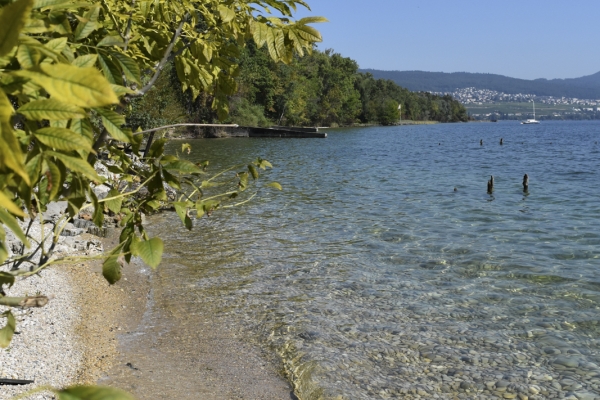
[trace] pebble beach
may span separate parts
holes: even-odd
[[[93,384],[111,364],[116,352],[117,319],[126,307],[126,297],[121,288],[109,286],[102,276],[99,261],[86,261],[73,264],[54,266],[28,278],[18,281],[5,293],[9,296],[46,295],[51,299],[46,306],[40,308],[12,309],[18,326],[9,347],[0,350],[0,378],[34,380],[34,384],[22,385],[0,385],[0,400],[5,400],[43,386],[59,388],[77,384]],[[101,252],[103,245],[98,237],[86,233],[76,232],[74,236],[61,237],[57,250],[60,255],[95,255]],[[55,399],[52,392],[38,392],[26,398],[31,399]],[[32,228],[34,234],[39,234],[40,229],[38,224]],[[0,312],[5,311],[6,307],[0,307]],[[46,230],[50,232],[50,226],[45,226]]]

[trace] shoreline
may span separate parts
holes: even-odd
[[[102,260],[91,260],[69,265],[58,265],[15,285],[8,292],[12,295],[38,292],[55,296],[46,306],[38,309],[14,310],[17,320],[17,330],[9,347],[0,351],[0,377],[16,379],[34,379],[34,384],[14,386],[6,385],[0,386],[0,400],[7,400],[41,386],[49,385],[58,388],[74,385],[91,384],[114,386],[128,391],[140,400],[162,398],[197,399],[198,395],[212,399],[295,399],[291,385],[283,376],[274,354],[265,354],[237,331],[236,326],[223,326],[214,315],[207,315],[201,326],[181,328],[172,324],[186,324],[183,320],[173,318],[154,303],[160,289],[157,282],[153,285],[152,274],[160,274],[160,268],[170,268],[167,264],[160,266],[157,272],[137,261],[125,266],[122,280],[111,287],[104,279],[101,272]],[[119,238],[115,231],[111,237],[100,239],[87,233],[76,237],[86,240],[100,240],[105,250],[113,248]],[[145,323],[149,316],[164,321],[158,340]],[[56,399],[52,392],[38,392],[25,399],[47,400]],[[151,370],[165,370],[158,376]]]
[[[0,377],[33,380],[33,384],[16,386],[4,385],[0,387],[0,400],[5,400],[39,387],[48,385],[57,388],[79,384],[94,384],[113,363],[117,355],[116,334],[119,320],[130,302],[122,288],[109,285],[101,275],[101,260],[80,261],[75,264],[63,264],[44,270],[40,274],[18,282],[7,292],[13,295],[35,293],[39,292],[53,297],[45,307],[29,309],[13,309],[17,322],[16,332],[9,347],[0,351]],[[28,397],[38,399],[54,399],[52,392],[41,392]],[[76,236],[85,240],[100,240],[89,234]],[[110,247],[106,239],[101,239],[104,248]]]

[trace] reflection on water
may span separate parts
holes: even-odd
[[[192,232],[172,228],[180,222],[169,212],[153,219],[153,230],[168,240],[161,276],[174,305],[183,313],[199,307],[236,322],[249,338],[277,352],[301,399],[333,398],[360,399],[403,397],[475,398],[499,397],[506,398],[600,398],[600,303],[599,252],[600,190],[598,180],[600,124],[590,122],[546,123],[530,127],[510,123],[474,124],[334,130],[326,140],[235,139],[193,142],[192,158],[210,160],[215,169],[261,155],[277,167],[268,177],[283,183],[284,192],[264,192],[261,198],[233,212],[222,212],[198,222]],[[494,174],[494,196],[486,194],[486,182]],[[521,182],[525,172],[530,176],[529,192],[524,194]]]

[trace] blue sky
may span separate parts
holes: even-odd
[[[490,1],[486,0],[411,0],[307,0],[312,12],[300,11],[297,16],[315,15],[327,17],[330,22],[316,25],[325,38],[319,46],[321,50],[332,48],[337,52],[358,62],[361,68],[392,70],[415,70],[453,72],[475,72],[492,73],[525,79],[548,78],[572,78],[600,72],[600,0],[563,1],[551,0]]]

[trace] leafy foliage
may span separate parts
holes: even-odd
[[[248,176],[258,178],[258,169],[271,165],[259,158],[242,172],[223,171],[211,177],[206,172],[207,163],[197,165],[177,156],[164,154],[164,139],[156,140],[142,156],[140,149],[143,136],[135,134],[124,118],[128,108],[139,98],[149,95],[171,62],[181,86],[195,100],[202,92],[220,119],[227,117],[228,99],[237,89],[235,78],[239,73],[238,55],[249,39],[266,48],[273,61],[291,62],[295,54],[309,53],[321,35],[309,24],[326,21],[322,18],[291,19],[298,5],[308,7],[302,0],[216,0],[144,1],[92,0],[85,2],[70,0],[7,0],[0,3],[0,264],[13,267],[7,272],[0,272],[0,306],[44,305],[48,298],[11,298],[4,295],[3,285],[14,285],[16,277],[26,277],[63,260],[52,256],[60,234],[69,220],[83,210],[93,210],[93,223],[102,227],[105,212],[117,213],[122,228],[119,245],[104,256],[103,274],[112,285],[121,278],[121,265],[137,255],[154,268],[160,263],[163,247],[161,238],[150,238],[142,223],[142,216],[164,208],[175,207],[185,226],[191,230],[193,219],[236,204],[231,201],[244,194],[240,204],[257,195],[257,186],[251,192]],[[17,222],[17,218],[33,220],[51,203],[60,200],[68,202],[68,213],[55,224],[50,246],[30,245],[27,235]],[[112,389],[78,387],[57,392],[60,399],[124,399],[129,397]],[[15,321],[10,311],[1,315],[6,322],[0,332],[0,346],[7,346],[15,329]],[[7,249],[5,227],[14,232],[28,253],[11,255]],[[101,184],[111,189],[106,198],[99,199],[92,188]],[[114,176],[109,179],[98,174],[93,166],[101,162]],[[205,192],[228,173],[229,177],[217,187],[223,191],[206,196]],[[135,127],[162,122],[160,113]],[[169,104],[171,99],[155,99],[157,108]],[[39,251],[39,261],[30,256]],[[177,192],[166,193],[168,188],[176,188]]]
[[[265,116],[269,119],[286,125],[307,126],[324,126],[349,125],[360,123],[394,124],[400,117],[397,106],[402,105],[403,118],[415,120],[433,120],[443,122],[467,121],[468,116],[466,110],[460,103],[448,96],[440,97],[425,93],[415,93],[403,88],[388,80],[374,79],[372,75],[359,73],[357,63],[330,50],[313,52],[310,56],[295,59],[289,64],[275,64],[268,56],[267,50],[250,45],[242,52],[240,60],[241,72],[237,79],[239,90],[233,103],[232,121],[241,124],[248,120],[245,112],[247,102],[255,107],[261,104]]]

